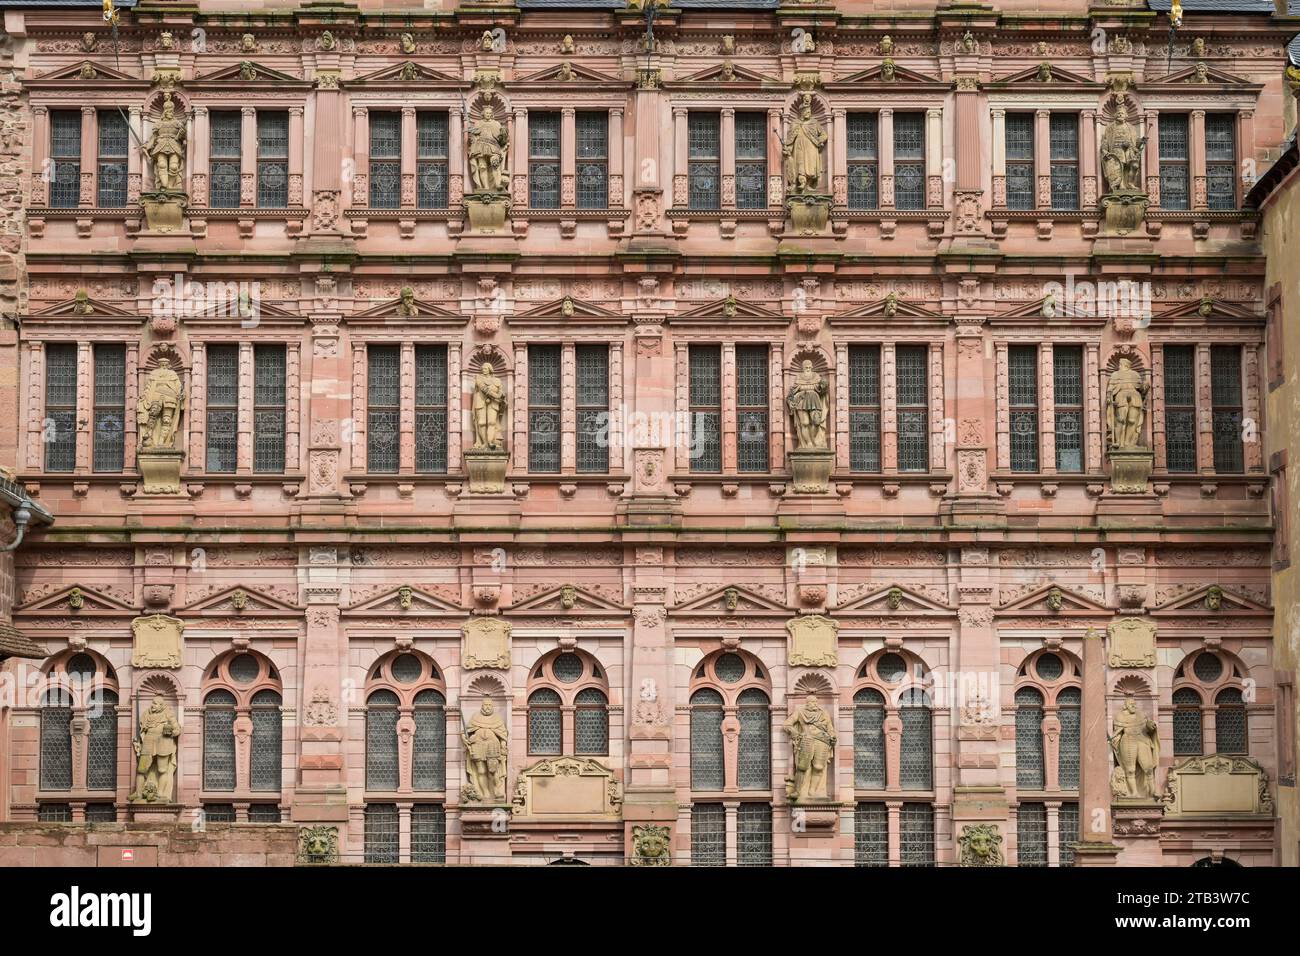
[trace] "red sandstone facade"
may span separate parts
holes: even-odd
[[[638,858],[638,827],[668,827],[672,863],[957,865],[968,828],[994,824],[1005,863],[1067,865],[1080,835],[1132,865],[1276,862],[1270,506],[1262,440],[1264,264],[1243,195],[1285,140],[1282,43],[1297,30],[1276,17],[1190,14],[1177,34],[1145,5],[1060,3],[662,8],[647,51],[641,11],[484,6],[385,17],[371,5],[280,5],[265,14],[155,3],[124,10],[115,38],[92,10],[6,10],[5,167],[20,170],[26,235],[6,249],[4,460],[54,519],[17,552],[14,624],[49,651],[40,676],[86,673],[117,702],[106,717],[24,690],[4,713],[0,862],[92,863],[100,846],[147,846],[161,863],[288,862],[284,826],[334,828],[342,862],[618,863]],[[1161,797],[1174,767],[1218,753],[1236,768],[1234,796],[1112,809],[1106,731],[1127,694],[1159,725]],[[160,357],[183,373],[180,493],[148,494],[137,466],[137,400]],[[1145,491],[1118,494],[1107,449],[1105,385],[1125,357],[1151,382],[1142,441],[1155,455]],[[484,236],[467,219],[466,120],[490,102],[509,127],[507,228]],[[181,721],[174,829],[130,803],[138,717],[160,695]],[[828,137],[822,158],[830,221],[814,235],[790,226],[779,136],[806,97]],[[805,360],[828,382],[833,476],[824,494],[795,488],[785,393]],[[1097,206],[1106,186],[1099,144],[1123,99],[1142,134],[1146,220],[1126,236],[1109,235]],[[139,202],[155,185],[141,150],[168,91],[189,118],[183,227],[152,230]],[[466,471],[472,381],[488,362],[506,385],[508,472],[502,493],[474,492]],[[829,800],[791,808],[788,718],[812,693],[837,727]],[[510,728],[502,808],[465,800],[464,724],[489,697]],[[1156,629],[1155,657],[1117,667],[1100,652],[1084,669],[1086,635],[1133,618]],[[156,613],[184,622],[180,667],[133,667],[132,621]],[[480,616],[510,623],[509,668],[466,666],[462,626]],[[816,614],[835,622],[834,663],[796,664],[789,622]],[[62,850],[33,833],[58,823]],[[196,820],[205,850],[183,849]]]

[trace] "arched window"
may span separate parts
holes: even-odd
[[[365,789],[373,793],[389,793],[408,789],[424,792],[444,791],[446,786],[446,690],[438,666],[428,655],[413,651],[391,651],[379,659],[369,670],[366,692],[365,740],[366,756]],[[399,737],[410,734],[409,756],[404,757],[399,746]],[[425,816],[431,820],[437,814],[431,811]]]
[[[900,784],[904,790],[928,790],[932,788],[932,719],[929,697],[918,688],[912,688],[902,692],[898,713],[902,723],[902,731],[900,753]]]
[[[281,696],[276,692],[268,689],[257,692],[251,699],[252,740],[251,753],[250,788],[255,791],[277,791],[281,790],[282,736]]]
[[[885,768],[885,745],[884,741],[885,697],[879,690],[865,687],[854,695],[854,776],[856,789],[884,789],[886,785]]]
[[[397,726],[399,716],[399,697],[389,690],[377,690],[368,695],[366,714],[366,789],[374,791],[398,790],[399,776]]]
[[[760,790],[769,791],[771,787],[771,731],[770,702],[766,693],[758,688],[748,688],[739,694],[737,700],[740,728],[738,754],[738,785],[741,790]]]
[[[1173,691],[1172,702],[1174,707],[1173,718],[1173,751],[1175,756],[1192,756],[1202,754],[1203,746],[1202,701],[1199,692],[1189,687],[1184,687]]]
[[[98,707],[92,708],[88,715],[87,788],[91,790],[115,790],[117,780],[118,695],[111,691],[103,691]]]
[[[772,788],[771,759],[771,696],[764,667],[758,659],[747,653],[729,650],[713,653],[697,666],[691,687],[691,787],[693,791],[714,792],[733,788],[743,791],[761,791],[770,795]],[[735,739],[734,750],[726,741]]]
[[[253,651],[231,651],[216,658],[209,667],[203,681],[203,727],[204,733],[203,790],[214,792],[248,791],[263,794],[280,792],[282,788],[283,723],[282,719],[283,691],[278,671],[270,658]],[[245,736],[244,746],[237,742]]]
[[[923,791],[933,789],[933,723],[930,699],[922,687],[928,672],[920,659],[907,652],[888,650],[873,655],[859,668],[854,699],[854,783],[857,790],[883,790],[897,787],[904,790]],[[890,734],[897,733],[898,744],[897,753],[886,747],[886,724],[891,726]]]
[[[1017,788],[1030,791],[1078,789],[1081,745],[1081,663],[1073,655],[1058,649],[1044,649],[1027,657],[1018,669],[1014,693],[1017,767]],[[1053,755],[1044,741],[1044,730],[1054,724],[1056,729],[1056,749]]]
[[[722,730],[724,700],[720,693],[707,687],[695,692],[690,699],[691,789],[699,791],[723,790],[725,783]]]
[[[1042,731],[1043,709],[1043,695],[1033,687],[1022,687],[1015,692],[1016,764],[1017,788],[1040,790],[1046,786],[1045,775]]]
[[[528,702],[529,754],[554,755],[565,753],[606,756],[609,752],[609,690],[604,670],[594,656],[579,650],[562,650],[547,654],[535,665],[530,676]]]
[[[203,765],[203,789],[210,791],[234,791],[236,783],[234,725],[236,714],[236,696],[228,691],[219,689],[209,692],[204,698],[203,724],[204,734]]]
[[[1246,710],[1240,689],[1233,687],[1222,689],[1215,697],[1216,713],[1216,749],[1219,753],[1244,754],[1248,752],[1246,732]]]
[[[1081,727],[1081,689],[1077,687],[1066,687],[1057,694],[1058,717],[1060,724],[1060,739],[1058,755],[1058,786],[1063,789],[1079,788],[1080,772]]]
[[[1210,713],[1213,723],[1214,750],[1218,753],[1247,755],[1250,748],[1248,714],[1244,695],[1246,672],[1245,666],[1227,651],[1206,649],[1190,653],[1175,670],[1172,693],[1175,756],[1192,756],[1204,753],[1206,715]]]
[[[446,742],[446,721],[445,698],[437,689],[427,689],[416,693],[414,700],[414,714],[415,726],[412,774],[413,780],[412,787],[416,790],[442,790],[445,786]]]
[[[94,791],[114,791],[117,785],[118,702],[116,675],[108,661],[92,651],[77,651],[55,656],[45,671],[39,718],[39,791],[69,791],[84,771],[84,788]],[[85,733],[84,738],[74,746],[74,735]]]
[[[53,688],[46,691],[43,697],[40,718],[40,789],[54,791],[72,789],[72,745],[71,740],[72,696],[65,688]]]

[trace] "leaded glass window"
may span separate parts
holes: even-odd
[[[540,689],[533,692],[528,699],[528,731],[529,753],[541,755],[559,755],[562,751],[562,716],[560,695],[551,689]]]
[[[1081,739],[1081,691],[1077,688],[1064,688],[1057,694],[1058,717],[1060,725],[1058,760],[1058,786],[1062,789],[1078,789],[1080,779]]]
[[[691,819],[691,863],[695,866],[724,866],[726,861],[726,814],[724,805],[719,803],[697,803],[692,806]]]
[[[421,791],[441,791],[445,789],[446,765],[446,722],[445,697],[436,689],[425,689],[416,694],[413,702],[415,730],[412,760],[412,788]]]
[[[76,447],[77,365],[77,346],[71,342],[45,345],[45,417],[44,422],[45,470],[49,472],[71,472],[75,469]]]
[[[366,789],[373,791],[395,791],[399,785],[399,769],[397,727],[399,716],[399,699],[395,693],[385,690],[375,690],[367,699],[366,722]]]
[[[880,371],[880,347],[876,345],[851,345],[848,350],[849,370],[849,417],[850,469],[859,472],[879,472],[881,468],[880,426],[881,422]]]
[[[95,472],[117,472],[122,470],[124,454],[123,441],[125,422],[125,345],[97,344],[94,348],[94,406],[93,467]]]
[[[414,804],[411,810],[411,862],[441,864],[446,863],[446,819],[445,808],[440,804]]]
[[[763,691],[756,688],[750,688],[741,692],[737,699],[740,728],[738,750],[738,787],[743,790],[771,790],[770,710],[768,697]]]
[[[203,805],[204,823],[236,823],[236,813],[233,803],[208,803]]]
[[[1165,404],[1165,443],[1167,468],[1169,472],[1195,472],[1197,467],[1197,447],[1195,393],[1195,356],[1193,346],[1165,345],[1163,349]]]
[[[1015,345],[1008,347],[1010,456],[1011,470],[1018,472],[1035,472],[1039,471],[1038,404],[1038,392],[1037,373],[1038,351],[1036,346]]]
[[[769,471],[768,413],[768,347],[764,345],[737,345],[736,350],[737,435],[737,469],[741,472],[763,473]]]
[[[415,350],[415,437],[416,472],[424,473],[442,473],[448,470],[448,390],[447,349],[446,345],[416,345]]]
[[[117,810],[113,803],[94,802],[85,804],[85,819],[87,823],[111,823],[117,821]]]
[[[1174,755],[1179,756],[1201,755],[1203,750],[1202,703],[1199,693],[1190,688],[1181,688],[1174,691],[1172,697],[1173,711],[1173,739]]]
[[[875,689],[862,689],[854,695],[854,775],[855,787],[859,789],[882,789],[886,786],[885,749],[883,726],[885,715],[885,697]]]
[[[721,348],[716,345],[689,345],[689,399],[691,422],[690,470],[694,472],[717,472],[721,470]]]
[[[1218,680],[1223,672],[1223,664],[1221,659],[1213,653],[1200,653],[1193,662],[1192,670],[1195,677],[1199,680],[1206,683],[1212,683]]]
[[[934,816],[933,807],[928,804],[912,803],[903,803],[900,812],[900,841],[901,861],[903,866],[935,866],[934,839]]]
[[[239,654],[232,659],[227,668],[231,679],[241,684],[248,684],[257,679],[261,669],[258,659],[250,654]]]
[[[894,115],[894,127],[895,207],[899,209],[921,209],[925,207],[926,189],[924,161],[925,151],[924,114],[919,112],[901,112]]]
[[[608,753],[609,731],[607,700],[603,692],[595,688],[585,688],[575,696],[575,753],[602,755]]]
[[[902,724],[902,732],[900,752],[900,786],[906,790],[928,790],[932,788],[932,712],[919,689],[905,692],[903,702],[898,711]]]
[[[584,670],[582,658],[574,653],[565,652],[556,657],[552,665],[552,673],[558,681],[568,684],[576,682],[582,677]]]
[[[99,697],[95,706],[88,710],[87,777],[87,788],[91,790],[112,790],[116,788],[117,763],[118,698],[115,693],[105,691]]]
[[[1038,691],[1030,687],[1023,687],[1015,692],[1016,766],[1017,788],[1031,790],[1042,790],[1045,786],[1044,756],[1042,730],[1043,712],[1043,697]]]
[[[608,190],[608,130],[609,126],[608,113],[601,111],[578,111],[575,118],[576,134],[576,204],[578,208],[607,208],[609,199]]]
[[[1079,208],[1079,115],[1074,113],[1052,113],[1049,120],[1050,154],[1050,184],[1052,209],[1073,210]]]
[[[400,347],[396,345],[369,345],[367,349],[368,374],[367,419],[367,467],[371,473],[397,473],[400,460]]]
[[[1005,120],[1006,169],[1006,204],[1008,209],[1027,210],[1035,208],[1035,117],[1033,113],[1006,113]]]
[[[1083,472],[1083,348],[1077,345],[1054,345],[1053,349],[1054,423],[1056,469],[1060,472]]]
[[[258,111],[256,116],[257,124],[257,206],[274,208],[285,207],[288,201],[289,113],[284,111]]]
[[[888,811],[885,803],[869,803],[863,802],[856,805],[854,820],[855,850],[855,865],[866,867],[883,867],[888,865],[888,845],[889,841],[888,820]]]
[[[1237,207],[1236,173],[1236,115],[1229,113],[1210,113],[1205,116],[1205,139],[1207,190],[1207,202],[1210,209],[1229,210]]]
[[[1041,654],[1036,660],[1034,670],[1042,680],[1050,682],[1056,680],[1061,677],[1064,671],[1064,664],[1060,656],[1051,652]]]
[[[848,206],[852,209],[874,209],[879,207],[878,188],[878,131],[878,113],[851,112],[847,115],[846,126],[847,150]]]
[[[688,205],[690,209],[707,210],[720,208],[720,114],[692,111],[688,115]]]
[[[250,775],[250,788],[254,791],[280,791],[282,783],[282,725],[281,696],[273,690],[261,690],[252,697],[250,714],[252,729]]]
[[[40,790],[47,791],[70,790],[72,783],[71,721],[72,717],[71,698],[67,691],[59,688],[51,688],[44,696],[40,713]]]
[[[248,823],[277,824],[282,820],[282,810],[277,804],[269,803],[252,803],[248,809]]]
[[[373,112],[369,114],[369,147],[370,205],[374,208],[400,208],[401,126],[401,114],[397,112]]]
[[[1215,470],[1222,473],[1243,471],[1241,348],[1235,345],[1213,345],[1211,349],[1211,382],[1214,462]]]
[[[739,654],[731,653],[724,653],[718,657],[714,665],[714,671],[719,680],[728,684],[733,684],[743,679],[747,671],[745,660]]]
[[[396,804],[368,804],[364,811],[364,862],[375,864],[394,864],[399,862],[399,813]]]
[[[76,110],[54,110],[50,112],[51,134],[51,173],[49,202],[51,207],[66,208],[79,206],[80,197],[80,167],[82,122],[80,112]]]
[[[129,135],[126,119],[119,109],[102,109],[97,112],[98,138],[98,149],[97,204],[101,207],[121,207],[127,205],[127,162],[129,147]]]
[[[721,791],[724,785],[722,726],[724,713],[722,695],[711,689],[703,688],[696,691],[690,698],[690,737],[691,789],[698,791]]]
[[[209,115],[209,206],[213,208],[235,208],[240,206],[242,117],[239,111],[227,110],[223,111],[211,111]]]
[[[1040,803],[1021,803],[1017,812],[1018,865],[1024,867],[1044,867],[1048,865],[1047,805]]]
[[[580,473],[602,473],[609,471],[609,355],[607,346],[599,344],[582,344],[575,347],[576,373],[576,470]]]
[[[741,803],[737,809],[737,862],[739,866],[771,866],[773,859],[772,823],[772,807],[765,803]]]
[[[285,466],[286,347],[278,344],[256,344],[254,348],[254,426],[253,465],[255,473],[283,473]]]
[[[1059,865],[1063,867],[1072,865],[1074,860],[1074,852],[1072,845],[1080,840],[1080,826],[1079,803],[1062,803],[1058,811],[1058,829]]]
[[[1184,114],[1160,113],[1158,120],[1160,195],[1160,207],[1171,210],[1187,210],[1190,206],[1189,171],[1189,149],[1188,116]]]
[[[402,684],[412,684],[420,679],[424,672],[423,664],[420,658],[413,654],[400,654],[393,661],[389,669],[393,680]]]
[[[529,172],[530,206],[539,209],[551,209],[560,207],[560,166],[561,114],[557,112],[530,112],[528,119],[529,149]]]
[[[417,115],[417,208],[446,208],[448,204],[449,160],[449,129],[447,113],[420,111]]]
[[[766,115],[758,112],[737,112],[734,119],[735,127],[735,153],[736,207],[742,209],[757,209],[767,207],[767,136]]]
[[[927,346],[899,345],[896,350],[898,453],[898,469],[903,472],[924,472],[929,470],[928,395],[927,381],[928,371],[928,350]]]
[[[1236,688],[1225,688],[1218,693],[1215,700],[1216,751],[1220,753],[1235,754],[1244,754],[1248,753],[1247,718],[1242,692]]]
[[[207,347],[206,418],[206,467],[209,472],[234,473],[237,465],[238,408],[238,347],[233,345],[211,345]]]
[[[38,806],[38,822],[72,823],[72,814],[71,805],[66,803],[43,803]]]
[[[236,698],[226,690],[213,690],[205,697],[203,717],[204,745],[203,754],[203,789],[207,791],[225,791],[234,790],[236,781],[234,728]]]
[[[561,347],[557,345],[528,345],[528,467],[531,472],[558,473],[560,469],[561,429]]]

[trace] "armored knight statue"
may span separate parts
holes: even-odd
[[[152,163],[154,171],[155,189],[160,192],[178,193],[183,191],[186,130],[186,122],[183,116],[177,117],[171,93],[165,93],[162,115],[156,120],[144,150]]]
[[[180,729],[173,712],[160,697],[155,696],[140,720],[139,736],[132,744],[137,759],[134,790],[127,796],[130,802],[173,804],[177,752]]]
[[[503,383],[494,373],[491,362],[484,363],[473,383],[472,414],[475,450],[502,450],[504,446],[503,438],[505,407],[505,391]]]
[[[489,104],[483,107],[481,117],[471,124],[469,131],[469,159],[472,182],[475,190],[484,193],[498,194],[506,192],[506,168],[508,145],[508,133],[506,127],[494,118],[494,108]]]
[[[141,451],[170,451],[174,448],[184,402],[182,382],[176,371],[172,369],[170,359],[159,358],[157,367],[147,377],[137,404],[137,414]]]
[[[1114,118],[1104,133],[1100,146],[1103,172],[1109,192],[1139,192],[1143,190],[1141,168],[1142,151],[1146,142],[1146,137],[1138,135],[1136,128],[1129,122],[1127,105],[1121,99],[1117,105]]]
[[[785,177],[788,191],[794,195],[816,192],[822,180],[822,149],[827,141],[827,134],[813,114],[810,98],[804,96],[798,117],[791,122],[787,138],[781,140],[785,164]]]
[[[1133,696],[1129,695],[1113,720],[1113,734],[1108,740],[1117,765],[1112,781],[1112,789],[1116,797],[1147,799],[1156,797],[1155,770],[1159,762],[1159,739],[1157,726],[1146,713],[1139,709]]]
[[[827,445],[827,406],[828,384],[824,377],[816,372],[810,360],[803,360],[800,372],[796,375],[787,398],[787,404],[792,417],[795,430],[796,448],[801,449],[825,449]]]
[[[491,701],[485,698],[477,715],[471,718],[463,735],[466,757],[467,776],[474,795],[467,795],[467,799],[483,802],[504,802],[508,732],[504,722],[500,716],[496,715]]]
[[[791,739],[794,758],[794,774],[787,786],[787,793],[792,803],[805,803],[829,799],[827,770],[837,740],[829,715],[819,704],[815,695],[808,694],[803,706],[792,714],[785,724],[785,728]]]

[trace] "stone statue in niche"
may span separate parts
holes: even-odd
[[[783,154],[785,158],[785,177],[788,192],[793,195],[817,192],[823,173],[821,151],[827,141],[827,134],[813,114],[811,98],[805,95],[802,100],[798,117],[790,122],[788,137],[781,140]]]
[[[808,694],[802,707],[791,715],[784,725],[792,743],[794,771],[793,776],[787,779],[787,797],[795,804],[829,800],[827,770],[836,742],[836,736],[830,717],[817,701],[816,695]]]
[[[1132,367],[1132,361],[1127,358],[1121,358],[1115,371],[1111,374],[1107,387],[1107,407],[1106,416],[1111,448],[1133,449],[1142,447],[1141,442],[1143,424],[1145,419],[1145,402],[1150,386],[1144,376]]]
[[[484,699],[478,714],[471,718],[463,735],[468,781],[465,796],[466,801],[496,803],[504,802],[508,731],[501,716],[495,714],[491,700]]]
[[[139,736],[132,744],[136,757],[135,785],[127,800],[133,803],[173,803],[177,752],[180,727],[172,710],[159,696],[155,696],[140,720]]]
[[[160,192],[171,193],[181,193],[184,177],[184,170],[186,131],[186,119],[177,116],[171,93],[164,93],[162,114],[155,123],[144,149],[154,167],[155,189]]]
[[[795,428],[796,448],[801,449],[825,449],[827,445],[827,430],[826,425],[828,384],[825,378],[816,372],[810,360],[803,360],[800,372],[796,375],[787,398],[787,402]]]
[[[1142,151],[1146,142],[1146,136],[1139,136],[1137,130],[1129,120],[1127,104],[1122,99],[1117,102],[1114,118],[1103,135],[1101,143],[1101,153],[1103,172],[1110,192],[1142,191],[1141,174]]]
[[[147,377],[138,402],[137,411],[141,450],[174,450],[175,442],[184,401],[181,379],[171,366],[171,361],[165,357],[159,359],[157,367]]]
[[[1147,714],[1138,708],[1134,697],[1130,694],[1113,720],[1113,733],[1108,740],[1117,765],[1112,780],[1112,790],[1115,796],[1130,799],[1153,799],[1157,796],[1155,785],[1155,770],[1159,762],[1159,746],[1158,727]]]
[[[472,180],[475,190],[484,193],[500,194],[505,192],[505,175],[508,146],[508,133],[505,126],[495,119],[493,107],[489,104],[484,106],[480,118],[471,124],[469,134],[469,160]]]
[[[472,403],[474,440],[473,448],[477,450],[504,450],[505,389],[501,380],[495,375],[493,365],[489,362],[484,363],[474,382]]]

